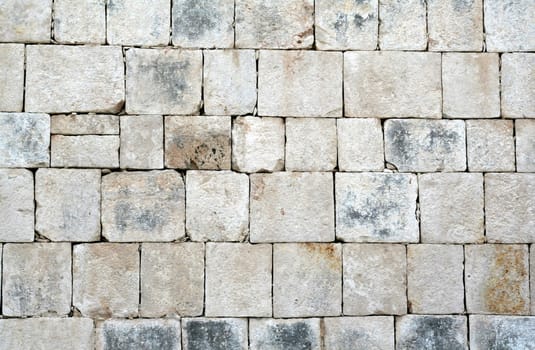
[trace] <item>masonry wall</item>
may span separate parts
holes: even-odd
[[[162,349],[166,350],[245,349],[473,349],[535,349],[535,1],[524,0],[2,0],[0,6],[0,214],[1,288],[0,349]]]

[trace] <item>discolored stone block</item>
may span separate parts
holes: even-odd
[[[121,133],[120,138],[121,142],[120,151],[120,168],[147,169],[158,169],[164,167],[163,141],[164,135],[163,116],[155,115],[131,116],[125,115],[120,119]]]
[[[359,349],[394,350],[394,320],[392,316],[368,316],[366,317],[332,317],[324,318],[325,346],[326,349],[350,350]]]
[[[516,154],[517,172],[535,172],[535,120],[517,120],[515,123]]]
[[[259,350],[270,349],[274,350],[295,349],[321,350],[321,334],[320,319],[316,318],[309,318],[305,319],[250,319],[249,324],[250,350]]]
[[[535,50],[535,28],[533,25],[533,14],[535,11],[535,3],[529,0],[513,0],[509,1],[493,0],[485,0],[484,4],[485,18],[484,16],[486,41],[487,50],[495,52],[514,51],[531,51]]]
[[[69,114],[67,115],[55,115],[51,116],[51,134],[70,135],[118,135],[120,131],[119,124],[119,116],[115,115],[89,114]]]
[[[248,349],[248,323],[246,319],[228,318],[187,318],[182,320],[183,350],[204,350],[208,349],[217,350],[244,350]]]
[[[466,125],[467,149],[468,167],[469,171],[479,171],[483,172],[496,171],[515,171],[515,151],[513,127],[513,122],[510,120],[467,120]]]
[[[148,350],[181,350],[181,344],[180,321],[173,319],[143,319],[129,320],[111,319],[103,322],[97,326],[96,333],[96,350],[135,350],[139,349]]]
[[[94,0],[90,1],[84,0],[53,0],[54,26],[54,40],[60,43],[66,43],[70,44],[81,43],[104,44],[106,41],[106,0]],[[109,5],[111,2],[113,8],[113,2],[109,1]]]
[[[73,136],[51,135],[51,167],[58,167],[115,168],[119,167],[119,156],[120,140],[119,135],[93,135]]]
[[[0,64],[3,68],[0,72],[0,111],[17,112],[21,112],[23,108],[24,80],[25,48],[23,44],[0,44]]]
[[[24,169],[0,169],[0,242],[31,242],[34,238],[34,184],[33,175],[31,171]]]
[[[502,115],[506,118],[535,118],[535,75],[532,73],[535,68],[535,54],[531,53],[506,53],[501,56],[501,103]]]
[[[381,0],[379,4],[380,21],[379,26],[379,46],[381,50],[425,50],[427,46],[427,12],[426,3],[420,0]]]
[[[475,350],[522,349],[531,349],[535,343],[535,317],[506,316],[484,315],[469,315],[470,329],[470,349]]]
[[[382,171],[384,168],[384,151],[382,127],[379,119],[338,119],[337,124],[338,148],[338,165],[340,171]]]
[[[37,43],[43,43],[50,42],[50,35],[52,12],[52,0],[6,0],[2,2],[2,11],[0,14],[0,42],[14,42]]]
[[[438,349],[461,350],[468,350],[467,327],[467,320],[466,316],[457,316],[407,315],[396,318],[396,349],[403,350]]]

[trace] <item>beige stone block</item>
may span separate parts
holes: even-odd
[[[511,51],[531,51],[535,50],[535,27],[533,24],[533,15],[535,12],[535,4],[530,0],[513,0],[508,2],[499,0],[485,0],[484,5],[485,17],[484,17],[486,44],[488,51],[498,52]]]
[[[513,127],[513,122],[509,120],[468,120],[466,122],[468,167],[470,171],[480,171],[484,172],[495,171],[515,171],[515,151]]]
[[[115,115],[89,114],[74,114],[63,115],[55,115],[51,116],[50,134],[71,135],[119,135],[120,131],[119,122],[119,116]]]
[[[380,19],[379,28],[379,46],[381,50],[426,50],[428,41],[427,32],[427,8],[425,2],[418,0],[381,0],[379,6]]]
[[[364,317],[332,317],[324,318],[324,333],[325,349],[349,350],[360,349],[387,350],[394,350],[394,320],[392,316],[368,316]]]
[[[338,148],[338,166],[340,171],[381,171],[385,168],[384,161],[384,152],[383,135],[381,123],[379,119],[338,119],[337,124]]]
[[[502,115],[506,118],[535,118],[535,76],[533,72],[535,68],[535,54],[531,53],[506,53],[501,56],[501,103]]]
[[[53,0],[54,24],[54,40],[60,43],[65,43],[72,44],[81,43],[104,44],[106,40],[106,0]]]
[[[516,154],[517,172],[535,172],[535,120],[517,120],[515,123]]]
[[[164,135],[163,117],[158,115],[151,115],[133,116],[123,115],[120,121],[121,130],[120,163],[121,168],[146,169],[161,169],[164,165],[164,155],[163,151]]]
[[[0,169],[0,176],[0,212],[0,242],[31,242],[34,238],[34,184],[33,175],[31,171],[24,169]]]
[[[52,6],[52,0],[4,0],[2,3],[2,11],[0,14],[0,42],[46,43],[50,42],[51,30]]]
[[[0,110],[8,112],[21,112],[23,108],[24,82],[25,46],[21,44],[0,44],[0,66],[3,68],[0,71]],[[0,16],[0,23],[2,21]]]
[[[89,135],[75,136],[51,135],[51,167],[58,167],[103,168],[119,168],[119,156],[120,140],[119,135]]]

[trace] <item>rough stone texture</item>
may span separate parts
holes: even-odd
[[[26,47],[26,78],[25,111],[32,112],[66,113],[73,112],[81,112],[116,113],[120,111],[124,103],[124,68],[121,47],[88,46],[32,45]]]
[[[70,241],[74,242],[95,241],[100,240],[100,207],[101,197],[100,193],[101,177],[101,170],[73,169],[39,169],[35,176],[35,190],[36,212],[35,230],[41,235],[53,241]]]
[[[0,242],[31,242],[34,238],[34,188],[33,175],[31,171],[23,169],[0,169]]]
[[[496,171],[515,171],[515,150],[513,128],[513,121],[507,120],[467,120],[466,126],[468,169],[471,171],[479,171],[483,172]]]
[[[250,242],[320,242],[333,241],[335,236],[334,224],[333,178],[331,173],[317,173],[280,172],[271,174],[250,174],[251,187],[250,218]]]
[[[86,244],[74,245],[73,250],[73,306],[80,311],[82,315],[94,318],[127,317],[134,317],[138,314],[139,284],[139,253],[137,244],[95,243],[97,244]]]
[[[535,226],[535,174],[485,174],[485,203],[486,235],[489,242],[504,243],[535,243],[535,232],[533,229]]]
[[[377,43],[379,21],[378,20],[378,0],[346,1],[348,0],[316,0],[315,5],[315,31],[316,47],[320,50],[375,50]]]
[[[406,250],[403,245],[381,244],[344,244],[343,249],[343,315],[395,314],[405,314],[407,310],[406,289]]]
[[[336,173],[336,238],[346,242],[418,242],[419,238],[418,222],[416,216],[417,181],[416,175],[410,174],[375,173]]]
[[[517,169],[518,172],[535,172],[535,120],[517,120],[515,123],[516,155]]]
[[[94,328],[92,319],[79,317],[67,318],[49,318],[42,317],[38,318],[18,319],[0,319],[0,333],[3,335],[0,338],[0,349],[28,349],[51,350],[59,349],[66,350],[94,350],[93,339]]]
[[[24,78],[25,49],[23,44],[0,44],[0,66],[3,68],[0,71],[0,111],[17,112],[21,112],[23,108]]]
[[[535,75],[532,73],[535,68],[535,54],[531,53],[515,53],[511,54],[503,54],[501,58],[501,89],[502,115],[507,118],[535,118]]]
[[[140,349],[147,350],[181,350],[181,340],[180,321],[173,319],[155,319],[117,320],[111,319],[99,324],[96,330],[96,350],[136,350]]]
[[[345,52],[344,57],[344,96],[345,116],[352,117],[379,118],[441,118],[441,55],[436,53],[402,52]]]
[[[235,47],[242,48],[275,48],[280,49],[287,48],[308,48],[312,46],[314,41],[314,0],[274,0],[267,2],[263,0],[236,0],[235,3]]]
[[[321,333],[320,319],[314,318],[309,318],[305,319],[250,319],[249,326],[250,350],[279,350],[294,349],[321,350]]]
[[[408,245],[407,250],[407,284],[409,312],[420,314],[460,314],[464,312],[464,293],[463,270],[464,254],[463,247],[459,245],[448,245],[423,244],[419,245]]]
[[[338,119],[337,124],[338,148],[338,165],[340,171],[382,171],[384,168],[384,149],[382,127],[379,119]]]
[[[121,168],[148,169],[154,169],[163,168],[164,164],[163,143],[164,134],[163,117],[158,115],[128,116],[121,116],[120,124],[121,129],[120,164]]]
[[[275,244],[273,248],[273,316],[278,318],[324,316],[336,316],[341,314],[342,296],[342,246],[338,244],[316,244],[312,243],[294,244]]]
[[[88,114],[84,115],[72,114],[66,115],[55,115],[51,116],[50,134],[73,135],[118,135],[120,131],[119,124],[119,116],[115,115]]]
[[[232,48],[234,44],[234,0],[174,0],[172,3],[172,37],[173,45],[182,47],[195,48]]]
[[[379,6],[380,19],[379,28],[379,46],[381,50],[425,50],[428,42],[427,36],[426,9],[426,3],[420,0],[381,0]]]
[[[54,22],[54,38],[56,42],[69,44],[80,43],[105,44],[106,40],[106,0],[53,0]],[[109,3],[114,4],[110,0]]]
[[[392,164],[400,171],[427,172],[444,171],[442,172],[465,171],[466,167],[466,149],[465,122],[460,120],[398,120],[387,120],[384,125],[385,141],[385,158],[387,162]]]
[[[370,316],[368,317],[344,317],[334,318],[330,317],[324,319],[324,340],[326,349],[349,350],[362,349],[385,350],[394,350],[394,321],[392,316]]]
[[[180,174],[172,170],[137,172],[129,172],[113,173],[102,177],[102,234],[107,240],[121,242],[152,241],[172,241],[183,238],[185,234],[185,201],[184,184]]]
[[[396,318],[396,349],[403,350],[437,349],[460,350],[468,350],[467,327],[467,320],[465,316],[453,316],[408,315]]]
[[[535,27],[533,24],[533,15],[535,12],[535,4],[530,0],[513,0],[509,1],[495,0],[484,0],[486,45],[488,51],[495,51],[499,52],[508,51],[531,51],[535,50]]]
[[[106,27],[107,31],[107,42],[112,45],[142,45],[149,46],[168,45],[170,37],[169,32],[171,16],[171,5],[170,0],[151,0],[148,2],[145,0],[108,0],[107,9]]]
[[[254,50],[207,50],[203,52],[204,57],[203,74],[203,92],[204,110],[207,115],[242,115],[252,113],[255,107],[257,99],[256,84],[256,59]]]
[[[19,113],[0,113],[0,167],[10,168],[11,167],[25,167],[32,168],[49,166],[50,123],[50,118],[47,114]]]
[[[202,71],[202,52],[176,49],[127,49],[126,54],[126,112],[130,114],[178,114],[185,115],[198,113],[201,105]]]
[[[186,179],[186,192],[187,196],[186,209],[186,228],[188,235],[192,241],[243,241],[247,236],[249,229],[249,179],[247,175],[225,171],[188,171]]]
[[[523,349],[530,350],[534,347],[535,341],[535,317],[504,316],[484,315],[470,315],[469,321],[470,323],[470,349],[477,350]]]
[[[499,62],[499,55],[494,53],[445,53],[442,58],[443,109],[444,116],[447,118],[496,118],[500,116],[500,85]]]
[[[285,148],[285,126],[283,118],[272,118],[266,117],[262,118],[249,116],[250,117],[239,117],[234,120],[232,131],[232,169],[237,171],[250,173],[255,172],[270,172],[283,170],[284,166]]]
[[[337,161],[337,139],[336,120],[332,119],[316,118],[286,118],[286,155],[285,159],[287,171],[331,171],[336,167]]]
[[[0,13],[0,42],[16,42],[39,43],[45,43],[50,41],[50,35],[52,11],[52,0],[4,0],[2,3],[2,10]]]
[[[422,174],[418,176],[421,240],[424,243],[484,243],[484,209],[483,176],[477,173],[443,173],[441,174]]]
[[[528,245],[499,245],[487,244],[485,245],[465,245],[465,273],[466,305],[468,313],[488,314],[529,314],[530,307],[529,284]]]
[[[165,166],[169,168],[190,169],[213,170],[230,169],[231,165],[231,117],[209,116],[165,116]]]
[[[226,318],[187,318],[182,320],[182,327],[183,349],[186,350],[248,350],[248,323],[246,319]]]
[[[34,243],[32,244],[6,244],[3,249],[2,267],[2,314],[8,316],[39,316],[47,314],[62,316],[69,314],[71,307],[71,248],[69,243]]]
[[[260,51],[258,66],[258,115],[263,116],[323,117],[342,117],[342,81],[343,57],[341,52],[294,51],[266,50]]]
[[[119,168],[119,154],[120,140],[118,135],[93,135],[73,136],[51,135],[51,167],[77,167],[100,168]]]
[[[429,37],[429,51],[481,51],[483,47],[483,0],[428,0],[427,5],[427,17]]]
[[[235,243],[206,243],[205,316],[252,317],[270,317],[272,313],[271,293],[272,285],[272,247],[268,244],[255,245]]]
[[[535,250],[532,245],[532,247],[530,250],[530,279],[531,285],[530,283],[531,297],[531,314],[535,316]]]

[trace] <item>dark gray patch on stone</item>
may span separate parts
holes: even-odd
[[[183,350],[241,350],[240,338],[231,324],[225,321],[201,321],[191,320],[186,323],[185,329],[187,340],[187,347]]]
[[[460,12],[460,13],[468,11],[473,7],[474,1],[475,0],[453,0],[453,8],[456,12]]]
[[[292,324],[277,324],[269,326],[269,329],[267,335],[267,339],[263,340],[262,344],[267,348],[275,350],[311,350],[314,343],[313,334],[309,324],[302,322],[297,322]]]
[[[448,152],[452,150],[452,144],[454,144],[458,141],[459,135],[455,132],[448,130],[441,126],[436,127],[429,131],[428,142],[426,146],[426,150],[431,151],[439,150]]]
[[[414,318],[415,325],[411,328],[411,334],[402,334],[398,345],[400,350],[465,350],[465,345],[456,338],[460,330],[458,320],[448,317],[422,317]]]
[[[496,321],[490,324],[490,327],[485,327],[482,332],[474,336],[477,340],[479,347],[483,349],[492,350],[509,350],[524,349],[531,350],[535,349],[535,318],[521,317],[515,317],[514,321],[510,318]]]
[[[159,216],[157,208],[150,210],[151,209],[136,208],[127,203],[119,203],[114,210],[117,225],[122,233],[131,228],[133,228],[144,231],[154,231],[157,227],[162,227],[164,224],[161,214]]]
[[[213,0],[186,0],[180,2],[180,8],[174,9],[173,20],[173,36],[180,37],[185,36],[191,40],[195,40],[201,37],[206,33],[217,28],[217,26],[221,21],[221,15],[217,8],[214,4]],[[179,5],[175,2],[174,7]]]
[[[104,326],[103,332],[104,336],[104,350],[174,350],[178,349],[179,335],[176,328],[169,326],[144,325],[136,324],[136,326],[129,327],[119,326],[121,327]]]
[[[386,140],[392,143],[391,149],[395,159],[405,163],[410,159],[413,152],[413,145],[410,139],[411,135],[408,129],[404,123],[397,121],[391,121],[391,127],[387,129]]]

